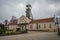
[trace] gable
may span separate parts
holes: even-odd
[[[24,16],[21,16],[18,20],[18,24],[23,23],[29,23],[31,20],[27,18],[27,17],[23,15]]]

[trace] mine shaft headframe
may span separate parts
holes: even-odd
[[[31,7],[31,8],[33,7],[29,4],[25,6],[27,7]]]
[[[25,15],[30,19],[33,20],[33,17],[31,11],[32,6],[29,4],[26,5],[26,6],[28,10],[26,10],[26,14],[27,14],[29,15]]]

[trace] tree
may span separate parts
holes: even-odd
[[[0,23],[0,33],[1,35],[4,31],[5,34],[5,29],[4,24]]]

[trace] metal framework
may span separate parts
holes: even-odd
[[[26,6],[26,17],[27,17],[32,20],[33,20],[33,17],[31,12],[31,8],[32,8],[30,4],[29,4],[27,5]]]

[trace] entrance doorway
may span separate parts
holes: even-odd
[[[17,28],[16,31],[19,32],[21,31],[20,28]]]

